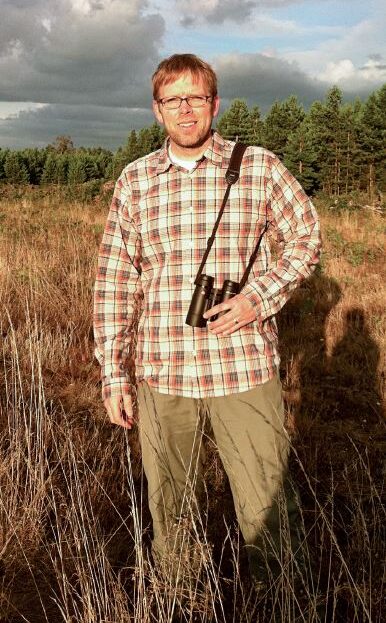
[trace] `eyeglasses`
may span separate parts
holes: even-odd
[[[157,103],[161,104],[165,109],[170,110],[174,110],[179,109],[183,101],[186,101],[189,106],[193,108],[200,108],[206,106],[207,102],[213,99],[213,96],[189,96],[184,98],[180,97],[176,97],[164,98],[157,100]]]

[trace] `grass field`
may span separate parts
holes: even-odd
[[[137,434],[113,428],[107,421],[100,398],[99,369],[93,357],[91,318],[92,292],[97,250],[106,216],[107,202],[64,203],[56,196],[2,198],[0,202],[0,327],[2,338],[0,377],[0,622],[130,623],[171,621],[177,597],[172,585],[162,584],[149,560],[150,526]],[[202,573],[191,585],[186,608],[186,621],[250,622],[339,621],[346,623],[382,623],[386,618],[384,561],[385,555],[384,461],[386,444],[382,411],[385,341],[385,222],[382,216],[363,210],[340,212],[320,205],[324,244],[322,267],[294,296],[280,315],[281,375],[285,391],[288,427],[292,436],[291,472],[300,494],[306,539],[303,544],[308,587],[306,595],[298,596],[292,587],[290,574],[284,574],[280,585],[258,604],[250,588],[244,551],[236,525],[228,483],[213,447],[209,443],[205,476],[209,502],[203,517],[205,539],[198,541]]]

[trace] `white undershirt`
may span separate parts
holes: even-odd
[[[173,163],[189,171],[191,171],[196,167],[197,161],[195,160],[186,160],[179,157],[174,154],[169,145],[168,149],[168,153],[169,157],[172,162]]]

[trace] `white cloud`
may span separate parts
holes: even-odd
[[[380,87],[386,78],[385,69],[386,48],[384,33],[386,29],[386,12],[380,9],[372,19],[363,20],[351,27],[346,28],[339,36],[332,36],[310,49],[302,50],[285,50],[286,58],[295,61],[310,75],[329,84],[338,84],[349,93],[358,94],[367,94],[372,90]]]
[[[12,117],[17,117],[21,111],[32,110],[36,110],[44,105],[36,103],[28,102],[0,102],[0,119],[8,119]]]
[[[319,79],[328,83],[333,83],[344,87],[349,90],[353,88],[354,84],[357,91],[360,87],[364,88],[367,85],[376,87],[386,80],[386,64],[382,62],[382,59],[378,60],[369,58],[362,67],[356,67],[350,59],[345,59],[335,62],[329,62],[323,72],[318,75]]]
[[[332,61],[328,63],[324,70],[318,74],[318,79],[328,82],[332,82],[337,84],[343,80],[346,80],[351,78],[355,75],[356,71],[355,67],[352,61],[348,59],[345,59],[335,62]]]
[[[258,18],[258,11],[260,14],[262,9],[267,10],[277,9],[307,2],[311,0],[194,0],[175,0],[175,4],[176,12],[180,15],[181,23],[185,26],[189,27],[197,23],[222,24],[225,22],[232,22],[238,24],[242,23],[248,25],[254,15]]]
[[[377,54],[377,58],[369,58],[365,64],[361,67],[359,69],[363,78],[371,82],[386,81],[386,64],[381,55]]]

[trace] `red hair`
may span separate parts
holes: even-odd
[[[190,73],[194,82],[202,78],[209,90],[209,94],[213,97],[217,95],[217,78],[215,73],[211,66],[200,58],[193,54],[174,54],[168,58],[164,59],[158,66],[152,77],[153,91],[153,96],[154,100],[158,100],[160,88],[164,85],[169,84],[185,73]]]

